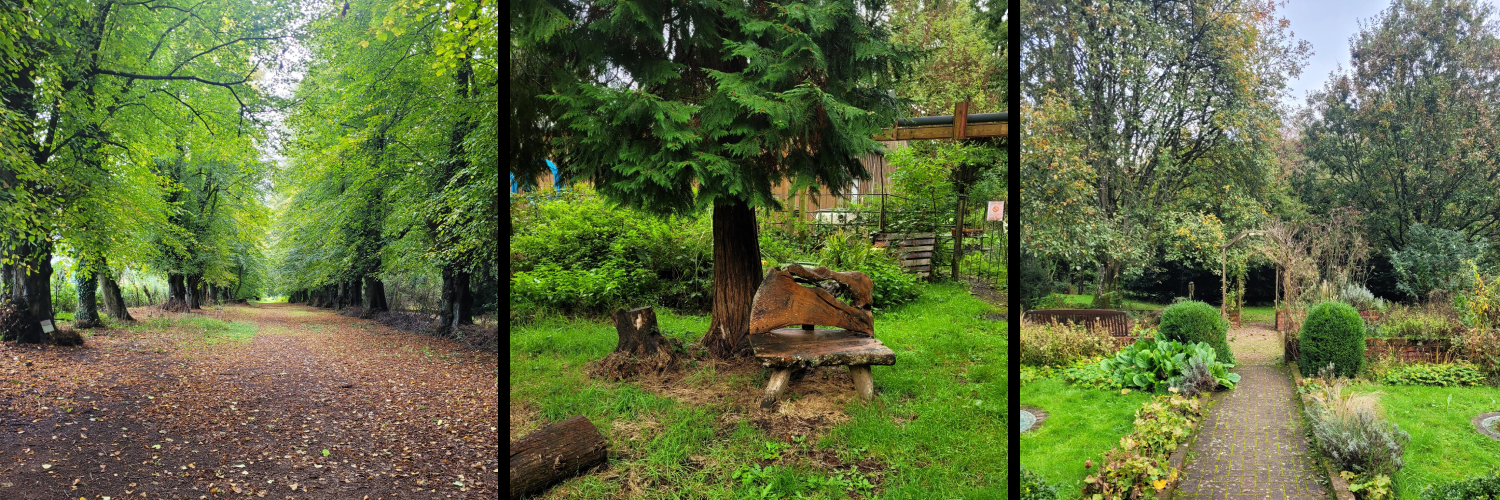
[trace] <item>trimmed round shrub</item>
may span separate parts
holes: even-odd
[[[1162,311],[1158,327],[1158,338],[1190,344],[1205,342],[1214,348],[1217,363],[1234,363],[1234,359],[1227,342],[1228,322],[1222,318],[1218,309],[1202,301],[1184,301],[1171,305]]]
[[[1299,366],[1303,376],[1312,376],[1322,368],[1332,364],[1337,375],[1343,377],[1352,377],[1363,367],[1365,348],[1365,327],[1362,319],[1353,307],[1341,302],[1325,302],[1314,307],[1307,315],[1298,338],[1300,355]]]
[[[1421,494],[1421,500],[1465,500],[1500,499],[1500,470],[1491,470],[1488,474],[1428,486]]]

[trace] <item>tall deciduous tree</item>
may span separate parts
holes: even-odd
[[[1323,90],[1311,97],[1313,115],[1302,128],[1302,143],[1307,160],[1298,192],[1318,212],[1349,205],[1360,210],[1371,234],[1383,248],[1402,249],[1408,245],[1412,228],[1419,224],[1459,231],[1469,236],[1500,242],[1500,129],[1495,126],[1500,116],[1500,30],[1492,18],[1493,6],[1470,1],[1397,1],[1350,40],[1351,68],[1333,74]]]
[[[1151,254],[1120,249],[1149,247],[1158,236],[1177,229],[1160,216],[1179,212],[1177,218],[1199,211],[1184,202],[1192,187],[1264,185],[1269,172],[1269,145],[1278,125],[1276,103],[1288,78],[1296,74],[1308,47],[1291,39],[1286,24],[1275,16],[1273,2],[1257,0],[1204,0],[1168,3],[1137,0],[1110,2],[1073,0],[1058,2],[1029,2],[1024,4],[1023,86],[1026,100],[1036,106],[1048,94],[1067,103],[1070,119],[1055,122],[1080,143],[1078,154],[1060,150],[1062,162],[1083,161],[1094,171],[1090,177],[1092,202],[1111,242],[1095,246],[1096,297],[1117,288],[1124,270]],[[1022,176],[1048,175],[1045,169]],[[1033,230],[1033,238],[1049,233]]]
[[[857,158],[880,149],[872,134],[893,122],[898,110],[890,77],[905,59],[888,41],[881,2],[621,2],[594,2],[576,19],[572,36],[582,37],[571,57],[590,70],[578,84],[556,86],[548,97],[560,110],[554,118],[563,134],[555,143],[561,168],[593,181],[602,195],[627,205],[662,214],[712,208],[715,271],[711,326],[702,342],[712,355],[726,359],[746,354],[750,303],[762,277],[754,207],[777,205],[770,188],[781,179],[790,179],[796,188],[837,190],[869,175]],[[536,127],[529,123],[512,123],[512,127]]]

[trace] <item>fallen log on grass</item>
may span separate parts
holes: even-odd
[[[515,500],[525,495],[544,491],[549,487],[605,460],[607,453],[607,443],[594,425],[585,416],[577,416],[534,432],[510,444],[510,499]]]

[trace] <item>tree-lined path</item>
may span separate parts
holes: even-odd
[[[0,499],[104,498],[308,498],[494,498],[498,496],[498,360],[496,354],[475,352],[447,339],[409,334],[369,321],[298,305],[252,304],[178,315],[139,308],[129,311],[140,321],[132,327],[98,329],[82,349],[0,346]]]
[[[1190,453],[1176,499],[1262,499],[1319,500],[1325,498],[1324,489],[1319,483],[1320,473],[1303,429],[1296,391],[1285,369],[1274,365],[1281,357],[1280,334],[1259,326],[1230,330],[1231,348],[1239,365],[1235,371],[1243,377],[1235,389],[1219,396],[1201,425],[1200,433],[1190,448]]]

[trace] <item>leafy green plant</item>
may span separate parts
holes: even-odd
[[[1160,338],[1187,343],[1207,342],[1216,351],[1218,359],[1233,364],[1234,358],[1228,346],[1226,335],[1229,323],[1221,317],[1218,309],[1201,301],[1182,301],[1163,309],[1158,327]]]
[[[1360,371],[1364,362],[1365,342],[1365,329],[1363,321],[1354,308],[1341,302],[1325,302],[1314,307],[1307,315],[1298,338],[1298,347],[1301,357],[1299,364],[1304,376],[1311,376],[1315,370],[1332,364],[1339,377],[1352,377]]]
[[[1426,385],[1448,387],[1453,386],[1479,386],[1485,381],[1485,376],[1472,363],[1460,362],[1433,364],[1414,364],[1404,365],[1388,370],[1385,375],[1384,380],[1387,384],[1400,385]]]
[[[1389,500],[1393,498],[1394,492],[1391,486],[1391,478],[1386,474],[1356,474],[1349,471],[1341,471],[1340,475],[1349,482],[1349,490],[1360,500]]]
[[[1411,436],[1381,415],[1378,399],[1380,393],[1357,393],[1345,390],[1345,379],[1309,379],[1304,397],[1306,402],[1305,409],[1311,423],[1313,434],[1322,450],[1328,455],[1339,469],[1366,475],[1392,474],[1401,469],[1404,447]]]
[[[1108,355],[1114,352],[1114,344],[1109,334],[1101,329],[1091,330],[1085,326],[1074,323],[1059,323],[1055,322],[1037,323],[1023,321],[1021,328],[1021,365],[1026,366],[1065,366],[1082,359]]]
[[[1119,386],[1157,392],[1162,392],[1183,380],[1184,372],[1191,370],[1190,361],[1196,357],[1203,365],[1203,370],[1207,371],[1219,385],[1232,389],[1240,379],[1240,375],[1228,372],[1235,365],[1216,362],[1216,351],[1205,342],[1189,344],[1167,340],[1154,340],[1144,338],[1099,363],[1101,369],[1107,371]]]
[[[1123,388],[1120,383],[1114,376],[1113,372],[1100,362],[1081,363],[1073,367],[1068,368],[1063,371],[1065,379],[1072,384],[1085,387],[1108,390],[1115,390]]]
[[[777,442],[768,441],[764,443],[764,449],[760,452],[762,459],[775,461],[781,459],[781,452],[787,448],[788,444]]]
[[[1131,433],[1121,438],[1119,446],[1108,451],[1099,473],[1085,477],[1084,494],[1096,499],[1109,498],[1141,498],[1159,491],[1178,479],[1179,471],[1166,463],[1169,456],[1190,436],[1192,427],[1202,416],[1202,409],[1198,399],[1173,394],[1160,396],[1146,402],[1136,414],[1135,426]]]
[[[1050,484],[1042,477],[1038,474],[1023,466],[1021,470],[1020,495],[1020,500],[1056,500],[1058,495],[1056,487]]]
[[[918,276],[907,272],[891,257],[883,254],[871,257],[857,270],[867,275],[873,282],[872,305],[877,308],[888,308],[907,303],[922,295],[923,286]]]
[[[1500,470],[1492,470],[1487,473],[1468,478],[1430,485],[1421,492],[1420,500],[1500,500]]]

